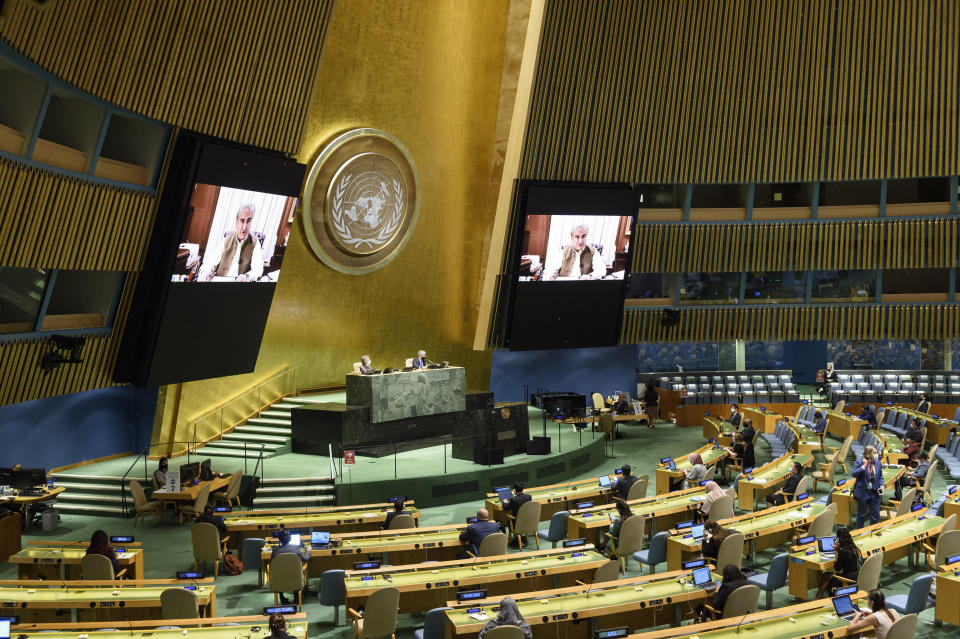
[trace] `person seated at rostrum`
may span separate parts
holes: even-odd
[[[628,398],[626,392],[621,392],[613,407],[613,412],[618,415],[631,414],[635,413],[633,405]]]

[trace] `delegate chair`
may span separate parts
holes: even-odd
[[[498,556],[507,554],[507,537],[505,533],[497,532],[499,533],[493,533],[483,538],[478,549],[478,554],[474,555],[470,550],[466,551],[469,555],[474,556],[485,557]]]
[[[887,639],[914,639],[918,622],[918,617],[915,613],[898,618],[889,628],[886,635]]]
[[[931,606],[929,595],[934,578],[934,574],[930,573],[917,576],[913,582],[907,595],[900,594],[887,597],[886,602],[887,606],[895,610],[902,615],[918,614],[927,608]]]
[[[279,605],[279,594],[286,592],[295,592],[297,599],[298,610],[302,604],[302,590],[306,583],[305,575],[307,564],[303,562],[298,554],[292,553],[281,553],[272,558],[268,568],[268,576],[271,590],[274,594],[275,605]]]
[[[834,481],[834,477],[838,463],[838,460],[835,456],[828,464],[819,464],[821,470],[814,471],[810,476],[813,480],[813,490],[816,491],[819,483],[825,483],[829,487],[833,485]]]
[[[756,585],[752,584],[747,584],[736,589],[729,595],[722,611],[718,611],[708,604],[704,604],[705,609],[710,613],[712,619],[716,620],[720,618],[729,619],[741,617],[745,615],[757,612],[760,592],[760,588]]]
[[[627,501],[637,500],[646,497],[646,494],[649,482],[649,475],[643,475],[638,477],[636,482],[631,486],[628,492]]]
[[[345,604],[345,571],[340,569],[326,570],[321,575],[318,596],[321,605],[326,606],[333,606],[334,612],[333,617],[334,627],[338,627],[339,615],[339,606]]]
[[[930,488],[934,480],[939,463],[938,461],[933,461],[930,466],[924,480],[916,479],[916,488],[922,493],[924,501],[930,503],[934,502]]]
[[[767,573],[760,573],[748,578],[748,582],[758,587],[766,593],[765,606],[768,611],[772,608],[772,604],[773,592],[783,587],[787,582],[789,553],[780,553],[773,557]]]
[[[389,527],[390,530],[405,529],[410,529],[416,527],[416,522],[413,516],[409,514],[400,514],[393,518]]]
[[[605,563],[596,569],[589,584],[595,584],[604,582],[617,580],[619,577],[620,564],[618,560],[614,559]],[[585,581],[575,580],[580,585],[588,585]]]
[[[551,517],[549,528],[545,531],[538,531],[537,536],[542,539],[551,543],[554,549],[558,541],[565,539],[567,535],[568,521],[570,513],[565,510],[554,513]]]
[[[349,608],[347,613],[354,617],[353,625],[355,639],[381,639],[388,636],[395,639],[399,602],[399,590],[392,587],[384,587],[373,592],[366,600],[363,614]]]
[[[243,540],[241,551],[241,559],[243,564],[244,570],[255,569],[258,571],[258,587],[263,587],[263,572],[262,549],[265,544],[265,538],[248,537]]]
[[[196,594],[192,591],[181,588],[168,588],[163,591],[160,598],[161,604],[161,619],[195,619],[200,617],[198,601]]]
[[[848,435],[844,440],[840,447],[829,447],[829,449],[833,451],[833,453],[824,455],[825,461],[830,464],[835,458],[845,474],[848,472],[845,465],[845,461],[848,455],[853,442],[853,437]]]
[[[887,518],[899,517],[910,512],[916,498],[917,488],[911,488],[904,492],[900,501],[893,500],[889,500],[888,504],[883,504],[886,511]],[[891,513],[890,505],[896,505],[896,510]]]
[[[941,532],[937,539],[935,547],[931,547],[928,543],[923,542],[922,547],[927,553],[927,563],[929,568],[934,571],[938,570],[940,567],[946,563],[946,558],[960,553],[960,530],[952,530],[945,532]]]
[[[202,514],[207,504],[211,487],[207,484],[202,487],[198,493],[196,499],[190,504],[185,504],[178,507],[178,518],[181,526],[184,514],[191,515],[195,518]]]
[[[415,639],[445,639],[445,631],[446,611],[453,609],[449,607],[439,607],[429,610],[425,615],[423,628],[415,629],[414,634]]]
[[[603,413],[610,412],[610,409],[606,407],[602,394],[598,392],[594,392],[592,395],[593,410]]]
[[[127,568],[122,569],[115,576],[113,565],[109,558],[98,554],[86,554],[81,561],[81,571],[84,580],[111,581],[121,578],[126,574]]]
[[[361,374],[361,362],[354,362],[352,366],[353,370],[353,373],[357,374]]]
[[[785,501],[789,502],[794,500],[797,495],[801,495],[808,492],[809,476],[803,476],[798,483],[794,492],[792,493],[784,493]]]
[[[508,515],[512,535],[522,545],[526,545],[528,535],[533,535],[535,540],[536,547],[539,548],[539,538],[537,535],[540,518],[541,503],[537,501],[532,500],[523,504],[518,511],[517,516]]]
[[[162,503],[159,501],[148,501],[142,486],[137,480],[131,479],[129,483],[129,489],[133,498],[136,513],[134,519],[134,526],[136,526],[137,521],[142,519],[148,515],[152,515],[155,526],[158,522],[158,513],[162,508]]]
[[[631,516],[622,523],[618,539],[613,537],[608,532],[604,534],[608,539],[612,554],[620,561],[622,571],[626,572],[627,561],[632,554],[642,549],[645,532],[646,518]]]
[[[191,534],[194,558],[194,570],[198,569],[199,562],[214,561],[214,576],[218,575],[219,562],[223,556],[226,542],[230,536],[220,539],[219,531],[211,524],[202,522],[194,524],[191,530]]]
[[[834,575],[834,577],[843,583],[849,585],[856,584],[859,590],[867,592],[878,587],[880,575],[883,564],[883,552],[877,552],[863,561],[857,579],[853,580],[845,578],[839,575]]]
[[[225,503],[229,506],[233,506],[234,502],[237,507],[242,506],[239,497],[239,493],[242,477],[242,470],[237,470],[232,474],[228,484],[223,491],[216,492],[211,495],[215,503]]]
[[[717,567],[720,572],[728,565],[734,565],[739,569],[741,567],[744,550],[745,536],[741,533],[733,533],[726,538],[721,544],[718,550]]]
[[[650,574],[655,573],[657,564],[667,562],[667,555],[666,546],[669,532],[664,531],[655,534],[651,540],[647,550],[641,550],[633,553],[633,559],[642,564],[650,566]]]
[[[524,639],[524,632],[518,627],[510,625],[502,625],[492,629],[486,633],[485,637],[489,639]]]
[[[715,521],[725,519],[732,518],[734,515],[734,500],[732,496],[725,494],[714,501],[710,508],[709,517]]]
[[[805,534],[807,536],[811,536],[822,537],[831,536],[835,523],[837,508],[836,503],[831,503],[827,508],[816,516],[810,524]]]

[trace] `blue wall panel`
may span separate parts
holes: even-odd
[[[528,351],[495,350],[493,354],[490,382],[490,389],[494,394],[496,401],[523,401],[523,385],[528,385],[532,394],[539,388],[554,392],[567,391],[588,394],[596,391],[606,395],[616,390],[628,391],[633,397],[636,392],[636,375],[637,347],[632,345],[614,347]]]
[[[43,399],[0,407],[0,439],[3,443],[0,455],[0,466],[10,466],[18,462],[25,467],[41,467],[48,469],[86,460],[124,452],[138,452],[148,443],[151,435],[157,392],[157,388],[114,387]]]

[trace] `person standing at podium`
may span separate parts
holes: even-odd
[[[423,369],[427,367],[428,363],[425,350],[419,350],[416,357],[412,359],[412,367],[415,369]]]

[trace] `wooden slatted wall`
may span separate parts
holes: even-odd
[[[551,0],[547,7],[520,177],[531,179],[642,182],[780,182],[948,175],[960,172],[960,85],[960,4],[951,0],[922,0],[898,3],[863,0],[806,0],[711,2],[692,0]]]
[[[3,230],[4,240],[0,245],[0,266],[125,271],[139,269],[152,225],[154,197],[146,193],[107,186],[65,176],[0,158],[0,226]]]
[[[680,322],[671,328],[662,324],[662,311],[658,309],[629,309],[625,311],[620,343],[696,341],[745,340],[826,340],[844,339],[865,340],[888,339],[957,339],[960,335],[960,305],[920,305],[870,306],[863,305],[750,308],[679,309]]]
[[[836,222],[724,224],[642,224],[637,227],[638,246],[663,247],[663,251],[636,251],[631,271],[643,273],[719,272],[842,269],[871,270],[881,268],[948,268],[957,266],[960,259],[960,221],[955,218],[887,221],[875,220]]]
[[[291,154],[298,152],[333,0],[287,0],[267,3],[261,0],[207,1],[173,0],[74,0],[48,3],[42,7],[28,0],[6,0],[0,19],[0,36],[22,54],[56,76],[104,100],[155,119],[207,134]]]

